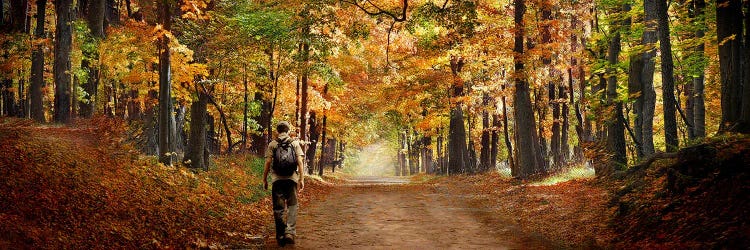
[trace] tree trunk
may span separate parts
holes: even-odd
[[[72,39],[72,29],[71,25],[72,17],[72,0],[57,0],[55,3],[55,9],[57,17],[56,21],[55,50],[54,74],[55,86],[54,115],[54,121],[58,123],[69,123],[71,116],[71,76],[70,78],[71,64],[70,59]]]
[[[463,101],[456,101],[451,111],[450,115],[449,136],[448,140],[449,173],[452,174],[465,173],[468,167],[469,157],[466,142],[466,131],[464,123],[462,107]],[[452,56],[450,62],[453,81],[451,97],[455,98],[463,96],[464,87],[464,83],[459,75],[464,65],[464,58]]]
[[[516,129],[515,133],[517,152],[517,163],[511,172],[514,177],[525,178],[541,172],[540,165],[536,157],[538,153],[534,134],[536,129],[530,97],[529,88],[529,84],[524,77],[524,61],[523,57],[524,49],[524,35],[525,25],[523,19],[525,11],[525,5],[524,0],[514,0],[515,9],[514,14],[515,29],[514,36],[514,60],[515,66],[514,81],[516,86],[514,100]]]
[[[672,52],[669,25],[667,0],[657,0],[657,8],[658,34],[660,42],[661,67],[662,83],[662,89],[665,137],[665,141],[667,148],[667,152],[673,152],[677,151],[679,144],[677,131],[676,112],[677,104],[675,98],[675,94]]]
[[[321,138],[321,155],[320,159],[318,163],[318,174],[319,176],[323,176],[324,168],[329,162],[328,161],[328,154],[330,153],[328,150],[329,145],[326,144],[328,144],[327,137],[327,117],[325,113],[325,111],[322,119]]]
[[[667,152],[675,152],[679,145],[678,141],[676,117],[676,110],[677,104],[675,99],[673,65],[668,15],[667,11],[668,9],[667,0],[657,0],[657,10],[658,34],[660,42],[661,67],[662,83],[663,110],[664,116],[665,140],[667,148]]]
[[[561,115],[560,104],[557,99],[557,95],[562,94],[556,92],[557,86],[551,82],[548,86],[549,90],[548,89],[549,100],[552,106],[553,112],[552,135],[550,144],[553,162],[553,167],[556,169],[562,167],[561,136]]]
[[[745,29],[744,46],[742,50],[742,55],[743,81],[742,104],[740,121],[742,121],[736,131],[745,134],[750,134],[750,1],[746,0],[744,2],[745,15],[744,22]]]
[[[499,150],[499,136],[498,131],[500,124],[499,116],[496,111],[493,111],[492,118],[491,136],[490,141],[490,154],[489,171],[497,171],[497,158]],[[495,102],[497,101],[492,101]]]
[[[630,60],[628,76],[628,93],[630,97],[635,97],[635,101],[633,103],[634,122],[633,126],[637,129],[634,129],[634,136],[633,140],[635,145],[636,153],[638,159],[642,159],[644,155],[642,146],[643,132],[641,128],[643,123],[643,112],[644,96],[643,91],[644,91],[642,82],[643,76],[644,60],[643,62],[644,52],[636,53],[630,55]],[[645,33],[649,31],[644,31]]]
[[[719,130],[725,132],[730,131],[738,131],[740,119],[742,102],[742,69],[742,60],[741,58],[743,34],[742,25],[738,25],[743,18],[741,0],[727,0],[722,2],[724,4],[716,4],[716,15],[717,37],[719,44],[718,54],[719,56],[721,87],[721,102],[722,116]]]
[[[159,130],[158,134],[159,138],[159,162],[171,166],[173,158],[171,154],[173,142],[171,127],[172,115],[171,80],[171,74],[169,40],[167,36],[163,36],[158,39],[159,57]],[[160,0],[158,8],[159,10],[159,19],[164,29],[168,31],[171,26],[171,5],[169,0]]]
[[[433,152],[430,146],[432,142],[432,138],[429,136],[424,136],[422,139],[422,155],[421,155],[423,170],[424,171],[429,174],[433,174],[434,172],[433,157]]]
[[[310,27],[306,25],[302,28],[302,34],[305,39],[302,43],[302,74],[300,88],[301,88],[300,93],[300,133],[299,135],[302,140],[307,140],[308,136],[307,123],[308,101],[308,83],[309,65],[309,61],[310,45],[307,39],[310,34]],[[308,159],[309,164],[311,159]]]
[[[609,116],[607,130],[607,146],[608,150],[611,154],[610,163],[603,168],[599,169],[595,169],[597,175],[607,175],[616,170],[624,169],[627,163],[625,139],[624,134],[624,120],[622,103],[618,97],[617,88],[618,82],[616,68],[621,47],[621,39],[620,30],[624,27],[630,25],[629,21],[621,21],[619,27],[615,27],[612,34],[607,55],[607,59],[609,63],[608,73],[609,77],[607,83],[606,99],[608,106],[613,108]],[[625,11],[629,11],[630,7],[626,5],[624,8]]]
[[[246,65],[243,65],[243,87],[244,85],[243,94],[244,99],[243,108],[243,133],[242,138],[243,142],[242,149],[246,149],[247,145],[248,135],[248,111],[249,107],[248,90],[247,67]],[[258,152],[259,155],[263,155],[266,153],[264,152]]]
[[[111,25],[120,25],[120,2],[122,1],[116,0],[106,0],[106,7],[105,18],[104,29],[106,32],[106,28]]]
[[[692,79],[694,98],[693,107],[694,117],[693,121],[695,136],[699,138],[705,137],[706,134],[705,129],[705,108],[704,89],[705,69],[701,67],[697,76]],[[704,37],[705,29],[705,0],[693,0],[695,16],[702,22],[697,24],[699,28],[695,32],[696,39],[701,39]],[[700,57],[704,57],[704,44],[702,41],[695,49],[695,53]],[[747,22],[746,27],[747,29]]]
[[[198,99],[191,104],[191,111],[190,134],[188,138],[188,145],[183,162],[189,167],[192,168],[207,170],[208,166],[207,163],[209,159],[203,158],[207,155],[203,152],[207,152],[206,145],[207,139],[206,128],[208,97],[206,94],[199,90],[198,93]]]
[[[695,102],[694,96],[694,92],[692,84],[685,84],[684,89],[686,98],[684,110],[685,112],[687,126],[688,138],[692,140],[696,139],[696,136],[693,123],[694,119],[694,100]]]
[[[406,131],[402,131],[401,134],[402,140],[401,153],[402,151],[403,163],[404,163],[401,169],[401,175],[404,176],[408,176],[409,174],[409,148],[408,135]]]
[[[11,89],[13,88],[12,83],[12,79],[8,78],[2,80],[2,84],[0,87],[2,90],[2,115],[9,116],[13,116],[16,112],[16,105],[15,98]]]
[[[656,3],[652,0],[644,1],[644,10],[645,14],[644,18],[645,28],[642,37],[642,43],[647,49],[643,54],[643,65],[641,83],[641,88],[642,104],[641,109],[642,115],[640,127],[635,128],[640,131],[641,136],[640,141],[643,157],[648,157],[655,153],[655,148],[653,138],[653,130],[656,100],[656,94],[653,83],[655,68],[655,64],[657,33],[657,10]]]
[[[486,171],[490,169],[492,164],[490,160],[491,158],[491,144],[490,131],[492,130],[490,127],[490,122],[489,111],[487,110],[489,107],[490,96],[486,93],[483,96],[482,126],[481,140],[480,142],[481,146],[480,157],[480,171]]]
[[[99,58],[98,47],[99,41],[104,38],[105,8],[105,0],[88,0],[87,12],[86,14],[87,24],[93,38],[90,42],[93,46],[82,49],[83,57],[81,65],[88,73],[88,78],[82,87],[86,93],[79,105],[80,117],[89,118],[95,113],[97,92],[100,81],[99,76],[99,68],[96,64]]]
[[[441,127],[437,127],[437,136],[438,134],[437,141],[437,155],[438,163],[437,167],[439,172],[439,174],[445,173],[444,157],[443,148],[443,138],[442,131]]]
[[[318,128],[317,123],[316,113],[313,109],[309,114],[309,122],[308,122],[310,130],[310,135],[309,142],[311,143],[307,150],[306,154],[308,165],[308,174],[313,174],[314,162],[317,146],[319,139],[319,133],[320,129]]]
[[[31,118],[41,123],[46,122],[43,105],[43,95],[42,90],[44,87],[44,69],[45,59],[43,49],[43,44],[38,44],[33,47],[30,86],[29,90],[30,96],[30,112]],[[37,23],[34,35],[34,39],[45,39],[45,24],[46,0],[36,0],[37,10],[36,19]]]
[[[28,7],[28,1],[24,0],[11,0],[9,8],[10,14],[10,24],[8,28],[8,32],[17,32],[26,33],[28,29],[27,21]],[[0,9],[4,11],[6,9]]]
[[[563,86],[565,85],[560,85],[558,91],[559,96],[558,101],[559,105],[561,105],[561,110],[562,122],[561,127],[560,148],[558,157],[555,161],[559,163],[558,167],[561,167],[565,165],[569,157],[569,147],[568,140],[569,136],[568,132],[569,128],[569,110],[567,102],[567,94],[568,90]],[[568,80],[572,81],[572,77]]]
[[[511,137],[509,131],[508,116],[506,104],[506,98],[503,94],[502,98],[503,114],[503,121],[504,139],[506,147],[507,153],[507,159],[511,170],[516,169],[516,162],[514,158],[514,149],[511,142]],[[504,91],[505,87],[503,84],[502,88]]]

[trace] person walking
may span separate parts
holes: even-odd
[[[278,134],[277,138],[269,143],[265,156],[265,161],[263,177],[264,188],[268,190],[268,174],[271,173],[272,187],[272,203],[276,232],[276,237],[277,243],[281,246],[288,244],[295,244],[296,230],[296,221],[298,209],[297,193],[304,189],[304,152],[298,140],[295,140],[288,135],[291,129],[290,123],[282,121],[277,124],[276,129]],[[286,221],[283,215],[286,209],[287,214]]]

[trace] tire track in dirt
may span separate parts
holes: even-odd
[[[299,214],[297,244],[285,248],[310,249],[329,249],[333,248],[350,249],[537,249],[553,248],[553,244],[539,237],[524,235],[510,222],[494,216],[489,209],[474,206],[468,201],[471,197],[448,193],[447,189],[436,186],[413,184],[405,184],[403,179],[366,177],[353,179],[349,185],[342,185],[322,200],[313,202],[309,207],[302,207]],[[277,247],[272,243],[266,247]]]

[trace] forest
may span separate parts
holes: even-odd
[[[0,191],[0,248],[266,248],[272,222],[270,192],[262,188],[263,157],[280,121],[291,123],[304,149],[306,188],[300,193],[302,208],[299,248],[354,248],[358,245],[385,248],[497,248],[546,249],[573,248],[748,248],[749,244],[750,183],[750,0],[297,0],[283,1],[261,0],[1,0],[0,5]],[[422,228],[392,223],[400,221],[443,225],[412,236]],[[343,214],[353,218],[364,216],[384,224],[359,224],[337,217]],[[335,199],[367,207],[364,213],[336,203]],[[404,208],[391,204],[416,197],[419,202]],[[500,234],[484,232],[479,225],[492,225]],[[357,240],[340,239],[338,232],[355,234]],[[450,226],[468,231],[447,237]],[[397,225],[397,231],[375,231]]]

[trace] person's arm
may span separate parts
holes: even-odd
[[[272,159],[267,157],[264,166],[263,179],[264,189],[268,190],[268,176],[272,162]]]
[[[300,164],[298,164],[298,167],[299,183],[300,189],[299,187],[298,192],[301,192],[304,188],[304,165],[305,167],[304,155],[299,155],[298,154],[297,159]]]

